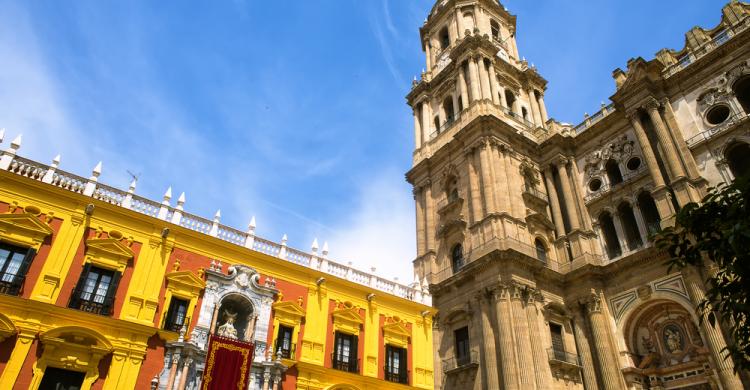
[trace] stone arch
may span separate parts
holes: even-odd
[[[234,318],[232,324],[236,331],[236,338],[243,340],[252,340],[255,328],[255,320],[258,314],[258,309],[256,303],[249,297],[237,291],[230,291],[221,295],[218,300],[219,304],[216,321],[216,329],[215,333],[218,333],[223,325],[227,324],[230,317],[234,314]]]
[[[622,255],[622,250],[614,223],[614,215],[611,211],[604,210],[599,215],[597,219],[602,233],[607,254],[609,259],[613,259]]]
[[[730,171],[734,177],[741,175],[750,175],[750,158],[747,153],[750,149],[750,136],[741,136],[737,137],[732,137],[723,144],[720,150],[722,161],[726,163]]]
[[[638,226],[632,205],[624,200],[618,204],[617,210],[621,223],[624,235],[629,248],[631,250],[639,247],[643,245],[643,243]]]
[[[537,259],[545,263],[548,263],[550,258],[549,253],[550,255],[550,247],[547,242],[547,241],[543,236],[539,235],[535,235],[533,241],[535,249],[535,252]]]
[[[359,390],[359,388],[353,385],[347,384],[334,384],[324,389],[329,390]]]

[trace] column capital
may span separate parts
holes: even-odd
[[[582,304],[584,304],[587,310],[590,315],[596,313],[601,313],[602,308],[601,305],[601,299],[598,293],[597,294],[593,289],[588,297],[582,299]]]
[[[510,293],[511,299],[516,300],[523,300],[525,294],[526,286],[523,285],[519,283],[513,283],[510,287]]]
[[[510,299],[510,286],[505,283],[500,283],[491,290],[493,296],[496,301],[502,301]]]
[[[659,101],[655,98],[654,97],[650,97],[646,99],[647,100],[643,103],[642,107],[649,111],[659,110],[658,109],[661,105]]]

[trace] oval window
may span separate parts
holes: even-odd
[[[634,157],[629,160],[628,161],[626,165],[629,170],[634,171],[638,169],[641,165],[641,161],[639,157]]]
[[[718,105],[709,109],[706,115],[706,120],[709,124],[713,125],[717,125],[722,123],[729,117],[730,111],[728,106],[724,105]]]
[[[590,191],[594,192],[599,190],[601,187],[602,183],[600,179],[599,178],[595,178],[590,181],[588,186],[590,190]]]

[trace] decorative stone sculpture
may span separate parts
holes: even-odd
[[[224,337],[230,338],[237,339],[237,331],[234,325],[237,315],[237,313],[232,313],[225,309],[224,314],[225,323],[219,327],[217,331],[217,335]]]

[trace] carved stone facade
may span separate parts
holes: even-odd
[[[735,374],[721,349],[727,344],[722,332],[697,318],[693,306],[704,297],[703,270],[669,273],[665,265],[666,254],[654,248],[651,235],[674,223],[675,211],[689,202],[699,202],[708,186],[730,181],[750,168],[750,5],[735,0],[723,7],[721,23],[710,31],[696,27],[687,33],[686,47],[679,51],[661,50],[653,60],[629,59],[626,70],[616,69],[613,73],[617,89],[610,103],[575,127],[549,119],[543,99],[547,81],[520,56],[516,43],[516,18],[495,1],[438,0],[420,31],[428,66],[406,98],[414,111],[415,151],[407,180],[414,186],[418,254],[413,264],[418,280],[428,284],[439,315],[434,322],[436,387],[479,389],[739,389],[749,385],[747,373]]]

